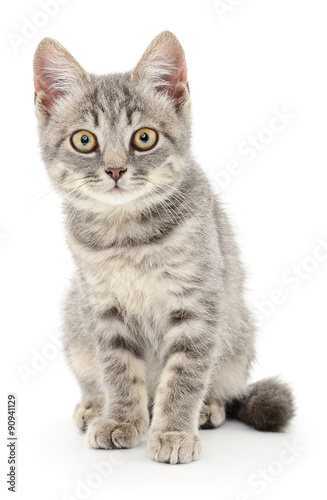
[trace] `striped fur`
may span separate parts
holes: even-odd
[[[246,419],[252,426],[264,413],[264,401],[260,402],[262,409],[251,419],[245,403],[261,400],[257,386],[255,398],[250,398],[247,380],[254,357],[254,325],[243,299],[244,274],[230,225],[203,171],[192,157],[190,150],[190,103],[184,52],[174,35],[165,31],[154,40],[133,72],[103,76],[88,75],[58,42],[46,38],[38,47],[34,62],[36,105],[42,154],[53,184],[63,197],[68,243],[76,263],[76,271],[65,303],[64,340],[67,359],[81,386],[82,401],[75,411],[75,424],[87,433],[89,445],[98,448],[127,448],[137,445],[151,422],[148,448],[150,456],[156,460],[169,463],[188,462],[199,457],[201,446],[197,428],[218,427],[225,418],[225,409],[239,400],[237,417]],[[159,139],[155,148],[145,152],[136,151],[131,145],[132,134],[144,126],[158,131]],[[76,130],[88,130],[98,138],[98,149],[88,154],[83,154],[71,148],[70,137]],[[285,425],[292,414],[292,399],[289,393],[282,401],[286,408],[273,428],[278,430]],[[109,168],[127,169],[119,182],[120,190],[112,190],[115,181],[105,172]],[[273,386],[274,404],[278,406],[278,386]],[[269,399],[269,385],[265,384],[264,397]]]

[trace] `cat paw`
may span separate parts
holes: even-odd
[[[134,425],[130,423],[120,423],[111,419],[95,418],[91,423],[87,432],[87,441],[91,448],[111,449],[132,448],[138,445],[140,441],[140,434]]]
[[[95,395],[84,399],[82,402],[77,405],[75,409],[73,418],[76,426],[80,431],[85,431],[92,420],[96,417],[100,415],[103,407],[104,401],[104,395]]]
[[[225,409],[223,405],[217,400],[213,398],[208,398],[203,405],[200,413],[199,422],[199,427],[202,429],[210,429],[218,427],[225,421],[226,417]]]
[[[148,452],[151,458],[159,462],[174,464],[181,463],[188,463],[194,460],[198,460],[201,453],[201,441],[199,436],[184,432],[163,432],[155,431],[150,434],[148,444]]]

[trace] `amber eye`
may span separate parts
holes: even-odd
[[[134,148],[140,151],[145,151],[150,149],[154,147],[157,143],[158,139],[158,135],[156,131],[152,129],[148,128],[141,128],[134,133],[132,139],[132,144]]]
[[[95,136],[90,132],[85,130],[81,130],[74,133],[71,138],[71,142],[74,148],[83,153],[87,153],[91,152],[95,149],[97,145],[97,141]]]

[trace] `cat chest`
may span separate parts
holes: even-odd
[[[152,260],[152,266],[145,266],[125,255],[121,257],[113,256],[109,254],[97,259],[88,259],[84,266],[84,278],[86,281],[93,301],[102,308],[113,307],[117,307],[130,315],[145,318],[152,318],[161,312],[162,313],[172,299],[172,288],[173,284],[171,279],[167,278],[168,274],[169,264],[163,266]]]
[[[96,251],[81,245],[75,240],[71,240],[70,245],[81,270],[88,292],[90,300],[97,309],[104,310],[115,307],[123,313],[140,321],[147,327],[154,324],[159,325],[168,318],[172,311],[183,309],[192,310],[194,306],[193,302],[196,298],[196,282],[200,277],[196,259],[192,258],[192,247],[185,242],[181,243],[179,239],[169,239],[154,245],[143,245],[121,248],[113,247],[104,251]]]
[[[116,260],[108,262],[106,271],[101,275],[99,283],[103,284],[104,290],[110,291],[120,305],[124,306],[132,313],[140,312],[140,308],[145,304],[149,307],[159,306],[167,293],[167,288],[160,279],[160,272],[157,270],[147,270],[129,262],[122,260]]]

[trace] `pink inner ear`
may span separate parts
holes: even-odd
[[[34,64],[34,84],[36,95],[41,92],[43,92],[41,99],[42,105],[49,109],[59,97],[63,95],[63,90],[59,88],[58,74],[60,63],[60,58],[55,59],[53,52],[51,55],[40,51],[40,53],[36,54]]]
[[[155,58],[159,63],[162,62],[163,70],[161,77],[168,85],[160,85],[160,83],[156,86],[157,92],[163,92],[168,90],[168,94],[176,101],[179,101],[183,96],[187,87],[187,72],[185,58],[183,50],[180,46],[175,43],[170,41],[166,41],[165,45],[157,48],[158,52]],[[165,64],[168,65],[165,73]]]
[[[167,61],[171,62],[172,68],[172,74],[167,76],[167,81],[169,81],[172,86],[176,86],[178,82],[184,81],[185,83],[187,80],[187,73],[185,60],[184,53],[181,47],[177,46],[175,43],[167,43],[161,55],[161,59],[165,62]]]

